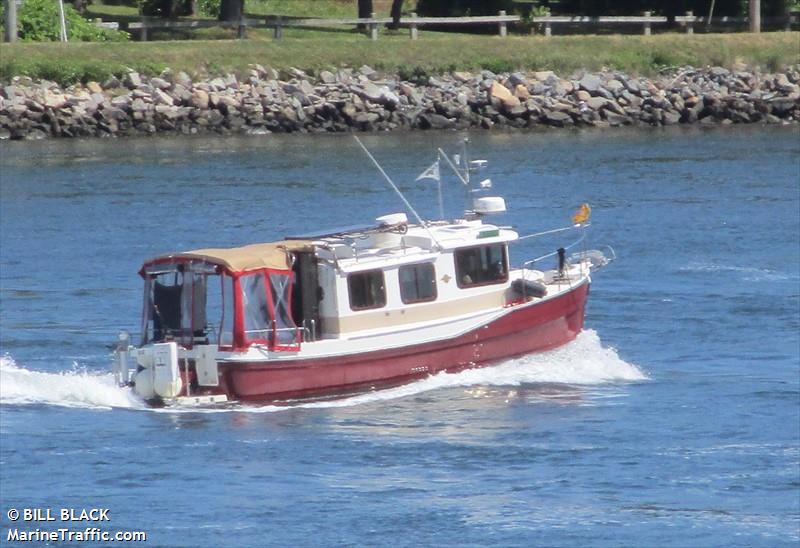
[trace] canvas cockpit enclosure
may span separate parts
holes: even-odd
[[[307,252],[313,248],[310,242],[296,241],[249,245],[237,248],[207,249],[160,256],[145,262],[139,273],[145,280],[142,329],[143,343],[175,341],[187,349],[199,344],[215,344],[224,349],[243,349],[255,344],[265,345],[272,350],[298,350],[302,336],[292,316],[293,263],[296,252]]]

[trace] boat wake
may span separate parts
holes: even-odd
[[[104,372],[100,373],[91,372],[74,365],[72,370],[55,373],[34,371],[21,367],[9,356],[1,356],[0,361],[0,405],[48,405],[68,407],[104,409],[119,408],[145,408],[144,404],[129,391],[116,385],[112,374]]]
[[[407,397],[445,388],[508,387],[542,384],[559,384],[587,386],[641,381],[648,378],[638,367],[623,360],[613,348],[604,348],[595,330],[583,331],[572,343],[553,351],[506,360],[492,367],[468,370],[453,374],[441,373],[413,383],[395,388],[331,400],[299,403],[289,406],[256,406],[234,405],[221,408],[169,408],[152,410],[158,412],[274,412],[294,408],[330,408],[355,406]],[[9,356],[0,357],[0,405],[47,405],[67,407],[102,409],[122,408],[147,410],[147,406],[127,389],[116,387],[112,374],[91,372],[76,367],[69,371],[54,373],[32,371],[20,366]]]
[[[450,388],[501,387],[519,387],[545,384],[554,385],[588,386],[641,381],[648,378],[638,367],[623,360],[614,349],[603,347],[595,330],[585,330],[572,343],[549,352],[528,355],[503,361],[494,366],[467,370],[454,374],[440,373],[419,381],[394,388],[368,393],[331,401],[304,403],[301,407],[345,407],[412,396],[435,390]]]
[[[773,282],[792,281],[797,279],[797,275],[791,273],[778,271],[766,268],[761,268],[749,266],[739,266],[723,264],[718,264],[710,262],[692,262],[687,265],[678,269],[683,272],[706,274],[710,273],[728,275],[740,278],[745,282]]]

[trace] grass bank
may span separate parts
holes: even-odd
[[[446,33],[423,32],[419,41],[410,41],[405,32],[383,33],[378,41],[372,42],[360,34],[345,32],[333,33],[287,30],[282,41],[274,41],[261,34],[246,40],[234,40],[109,43],[21,43],[0,45],[0,80],[7,81],[16,74],[49,79],[65,84],[77,81],[101,80],[130,68],[149,74],[157,73],[167,67],[197,75],[244,71],[253,62],[281,70],[292,66],[311,71],[338,66],[356,67],[366,64],[381,70],[427,74],[456,70],[472,70],[484,68],[498,72],[518,69],[553,70],[563,75],[580,69],[597,70],[605,67],[635,74],[650,75],[666,67],[688,65],[699,66],[716,65],[729,67],[739,62],[771,71],[800,62],[800,33],[724,34],[703,35],[665,34],[650,36],[511,36],[507,38]]]

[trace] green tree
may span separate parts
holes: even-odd
[[[396,29],[398,28],[402,12],[403,0],[393,0],[391,7],[390,14],[392,18],[392,22],[389,26],[389,28]]]
[[[244,0],[221,0],[218,19],[222,21],[238,21],[244,13]]]
[[[26,0],[18,9],[18,29],[20,41],[60,41],[60,17],[58,3],[51,0]],[[71,4],[64,4],[64,14],[66,23],[68,40],[73,41],[123,41],[128,39],[129,35],[124,32],[98,27],[80,15]]]
[[[357,4],[358,14],[358,18],[369,18],[374,11],[373,6],[373,0],[358,0]]]
[[[191,0],[141,0],[142,12],[144,15],[166,18],[175,18],[179,16],[192,14],[193,8]]]
[[[513,0],[418,0],[417,7],[417,12],[423,16],[457,16],[480,15],[497,15],[500,10],[504,10],[508,13],[512,13],[517,6]]]

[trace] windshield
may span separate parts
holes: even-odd
[[[215,265],[189,262],[185,263],[151,266],[145,273],[144,309],[142,331],[143,339],[141,343],[175,341],[185,347],[190,347],[196,344],[217,344],[224,346],[232,344],[233,320],[232,278],[224,273],[219,273]]]
[[[256,343],[265,344],[274,349],[289,349],[299,343],[299,334],[292,313],[291,302],[293,275],[292,271],[264,270],[244,275],[239,278],[244,328],[244,343],[248,345]]]

